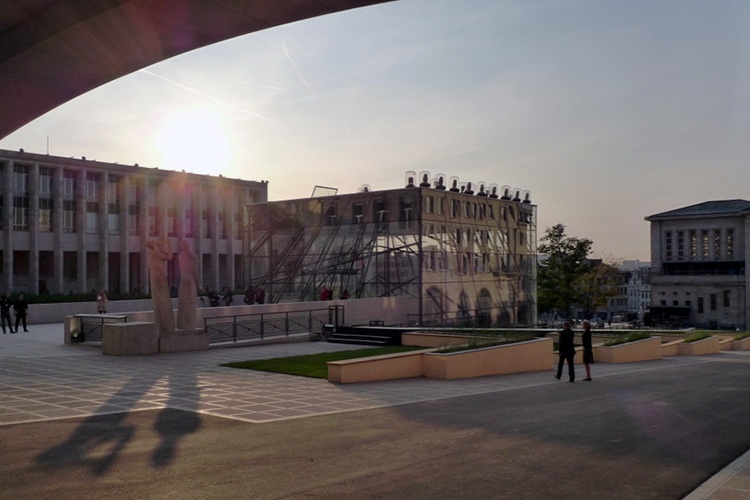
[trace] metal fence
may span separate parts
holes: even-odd
[[[337,327],[344,324],[344,306],[338,305],[324,308],[297,311],[262,313],[204,318],[204,329],[209,335],[209,343],[213,344],[262,339],[321,331],[325,325],[333,325]]]
[[[73,342],[102,342],[103,325],[106,323],[112,323],[127,322],[127,315],[105,314],[99,314],[95,315],[87,314],[78,314],[74,317],[79,318],[80,324],[80,329],[77,335],[73,337]]]

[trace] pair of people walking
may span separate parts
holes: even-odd
[[[5,293],[0,299],[0,322],[2,325],[3,334],[6,334],[6,320],[11,334],[19,331],[19,325],[23,325],[24,332],[28,332],[26,320],[27,320],[28,303],[25,300],[23,294],[20,294],[14,302],[10,300],[9,294]],[[11,319],[10,312],[12,306],[16,314],[15,332],[13,328],[13,323]]]
[[[574,345],[575,332],[571,328],[570,322],[563,322],[563,329],[559,334],[559,359],[556,377],[560,381],[564,365],[567,361],[568,367],[569,381],[574,383],[575,379],[574,359],[576,352]],[[583,360],[586,371],[586,377],[583,381],[591,381],[590,364],[594,363],[590,321],[586,320],[583,324],[584,331],[582,335],[583,353]]]

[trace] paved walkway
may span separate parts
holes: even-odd
[[[118,357],[103,356],[98,348],[62,345],[63,325],[31,325],[29,333],[0,335],[0,426],[167,408],[190,411],[236,421],[259,423],[281,421],[477,395],[543,387],[561,383],[552,379],[551,371],[455,381],[439,381],[424,378],[363,384],[337,385],[321,380],[220,367],[220,363],[351,349],[351,346],[322,343],[292,343],[152,356]],[[750,451],[741,456],[685,498],[689,500],[750,499]],[[622,376],[653,371],[655,378],[664,368],[728,361],[750,364],[750,353],[726,353],[700,358],[672,357],[657,363],[595,364],[596,379]]]

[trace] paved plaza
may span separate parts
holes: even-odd
[[[30,333],[0,335],[0,498],[497,498],[750,499],[750,426],[746,424],[750,409],[750,352],[732,352],[700,357],[672,357],[653,362],[594,365],[594,382],[555,382],[551,371],[452,381],[416,379],[336,386],[324,380],[220,367],[221,363],[350,349],[347,345],[308,342],[219,349],[201,352],[130,357],[106,357],[95,347],[62,345],[63,325],[30,325]]]

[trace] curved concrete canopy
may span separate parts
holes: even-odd
[[[1,0],[0,5],[0,139],[36,118],[60,105],[101,85],[139,69],[188,51],[259,30],[334,12],[386,2],[392,0]]]

